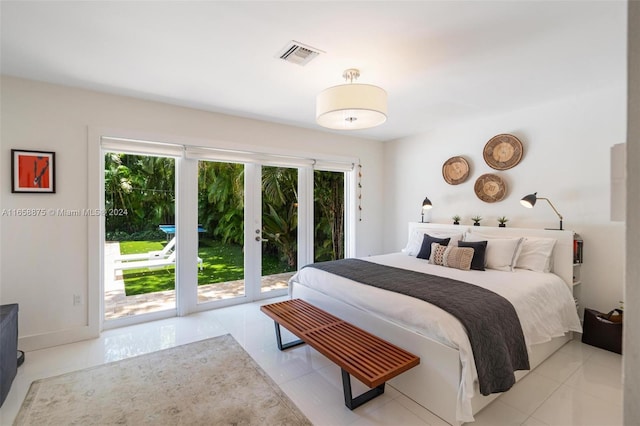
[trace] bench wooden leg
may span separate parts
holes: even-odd
[[[282,341],[281,335],[280,324],[276,321],[274,321],[275,325],[276,336],[277,342],[278,347],[281,351],[292,347],[300,345],[306,343],[302,340],[297,340],[287,343],[283,344]]]
[[[354,398],[352,396],[351,383],[350,376],[348,372],[341,368],[342,374],[343,389],[344,393],[345,404],[351,411],[363,404],[380,395],[384,393],[385,383],[384,383]]]

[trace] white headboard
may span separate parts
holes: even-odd
[[[408,232],[408,240],[410,240],[415,231],[425,231],[429,230],[440,231],[451,231],[463,233],[467,231],[473,232],[474,231],[487,235],[499,237],[534,237],[555,238],[557,241],[554,247],[553,256],[552,272],[561,277],[570,288],[572,288],[573,282],[573,248],[574,232],[566,230],[552,230],[520,228],[476,226],[455,225],[413,222],[409,222]]]

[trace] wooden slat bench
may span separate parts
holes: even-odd
[[[386,341],[332,315],[300,299],[294,299],[262,306],[260,310],[274,320],[278,347],[282,350],[306,343],[341,367],[345,404],[351,410],[382,394],[387,381],[419,364],[420,358]],[[352,398],[350,374],[372,389],[355,398]],[[300,339],[283,345],[279,326],[283,326]]]

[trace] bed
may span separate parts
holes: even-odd
[[[367,262],[439,276],[474,284],[492,291],[507,299],[514,307],[521,325],[531,370],[570,340],[573,331],[582,331],[571,290],[573,278],[573,233],[569,231],[458,226],[410,222],[407,245],[402,252],[364,258]],[[389,382],[395,388],[451,424],[460,424],[472,421],[476,413],[496,398],[499,394],[482,395],[479,391],[478,377],[469,338],[458,319],[438,307],[412,297],[367,285],[312,267],[306,267],[297,272],[288,283],[291,298],[301,298],[343,319],[420,356],[420,365]],[[456,245],[458,240],[474,242],[488,241],[486,261],[491,264],[484,270],[463,270],[430,263],[428,259],[417,257],[426,234],[435,238],[451,238],[451,245]],[[516,381],[527,374],[529,370],[515,372]],[[508,259],[509,249],[513,250],[510,266]]]

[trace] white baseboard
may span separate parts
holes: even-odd
[[[99,337],[99,332],[88,326],[82,326],[76,328],[68,329],[54,332],[23,336],[18,339],[18,349],[27,352],[46,348],[79,341],[95,338]]]

